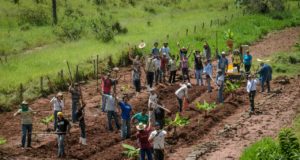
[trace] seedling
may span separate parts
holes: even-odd
[[[123,150],[123,154],[124,154],[130,159],[134,159],[138,158],[139,152],[140,152],[140,148],[135,148],[135,147],[128,144],[123,143],[122,146],[125,150],[124,152]]]
[[[1,137],[0,138],[0,145],[2,145],[6,143],[7,141],[5,138]]]
[[[41,123],[45,124],[47,126],[47,130],[49,127],[49,123],[51,123],[54,119],[54,115],[52,114],[48,116],[43,118],[41,121]]]
[[[225,35],[224,36],[225,40],[233,40],[234,36],[234,34],[229,28],[226,32],[225,30]]]
[[[189,124],[189,122],[188,118],[181,117],[178,112],[177,114],[176,112],[176,116],[174,120],[169,123],[169,125],[173,126],[174,130],[174,138],[177,134],[177,127],[181,127],[185,126]]]
[[[199,102],[196,103],[196,108],[199,110],[204,110],[205,112],[205,117],[207,115],[207,111],[208,112],[215,108],[216,107],[216,103],[215,102],[213,103],[207,103],[205,100],[203,104],[202,104]]]
[[[226,84],[225,89],[225,93],[230,93],[233,97],[233,95],[237,89],[241,87],[241,82],[239,82],[233,83],[228,80],[226,81],[225,82],[225,86]]]

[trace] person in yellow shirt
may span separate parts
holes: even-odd
[[[241,57],[238,50],[234,50],[234,53],[232,57],[233,67],[237,67],[238,72],[240,72],[240,67],[242,60],[241,62]]]

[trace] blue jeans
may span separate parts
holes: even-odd
[[[76,101],[73,101],[72,99],[72,121],[73,123],[77,122],[76,114],[78,106],[76,105],[80,102]]]
[[[209,75],[206,75],[206,80],[208,92],[211,92],[212,91],[210,82],[211,80],[211,79]]]
[[[64,151],[64,141],[65,135],[58,135],[58,156],[63,156],[65,154]]]
[[[22,142],[22,147],[25,147],[26,139],[26,135],[27,137],[27,147],[30,147],[31,146],[31,142],[32,128],[32,124],[22,124],[22,137],[21,144]]]
[[[267,87],[267,91],[269,94],[270,90],[270,81],[266,80],[261,80],[261,91],[264,92],[264,86],[266,81]]]
[[[118,122],[118,118],[116,112],[114,111],[108,111],[107,114],[108,122],[108,126],[110,131],[113,131],[112,124],[112,119],[114,119],[116,126],[119,131],[120,127],[120,126]]]
[[[182,112],[183,100],[184,99],[181,99],[177,97],[177,98],[179,105],[179,112]]]
[[[130,138],[131,134],[130,127],[130,119],[127,120],[123,119],[122,120],[121,135],[122,139]]]
[[[62,111],[56,111],[55,109],[53,115],[54,113],[54,131],[56,131],[57,127],[57,113]]]
[[[223,93],[224,87],[224,83],[222,83],[219,88],[218,93],[218,101],[219,103],[223,103]]]
[[[197,85],[199,85],[199,79],[201,83],[201,85],[203,85],[202,74],[203,70],[195,70],[195,74],[197,82]]]
[[[140,160],[145,160],[145,155],[147,155],[147,160],[152,160],[152,156],[151,149],[141,149],[140,152],[140,157],[141,155]]]
[[[79,135],[83,138],[86,138],[85,125],[84,120],[83,122],[79,122],[80,132],[81,134]]]

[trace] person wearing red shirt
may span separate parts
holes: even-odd
[[[146,129],[146,125],[142,123],[139,123],[136,127],[138,131],[137,136],[138,143],[140,148],[140,160],[145,160],[145,156],[147,155],[147,159],[150,160],[152,160],[152,146],[150,142],[149,141],[149,137],[152,130],[151,129],[150,122],[147,128]]]
[[[111,87],[115,84],[115,80],[111,79],[110,77],[110,73],[106,73],[108,74],[106,76],[102,76],[101,79],[102,79],[101,86],[103,93],[104,94],[110,95],[111,93]],[[106,112],[105,111],[106,97],[104,96],[102,96],[102,112]]]

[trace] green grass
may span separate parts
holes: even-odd
[[[130,6],[122,7],[120,1],[114,1],[115,5],[109,2],[104,11],[110,14],[124,26],[129,30],[127,34],[115,36],[114,40],[108,43],[103,43],[96,40],[91,32],[85,30],[83,38],[75,42],[69,42],[65,43],[59,42],[53,33],[51,25],[40,27],[31,26],[29,30],[25,31],[21,31],[18,25],[18,10],[23,7],[34,5],[32,1],[21,1],[20,6],[12,4],[9,0],[5,0],[0,7],[0,36],[7,37],[0,40],[0,48],[1,54],[9,55],[8,64],[0,64],[0,77],[6,77],[0,79],[0,89],[5,95],[0,95],[0,103],[10,104],[11,100],[6,99],[13,97],[10,93],[15,90],[22,83],[37,86],[36,83],[40,76],[47,75],[53,75],[63,68],[66,73],[66,59],[70,62],[74,70],[75,64],[79,64],[88,71],[92,71],[92,66],[85,63],[88,59],[94,58],[98,54],[102,60],[110,54],[116,60],[123,50],[127,50],[127,44],[136,45],[143,39],[148,45],[142,52],[149,53],[154,41],[158,41],[160,44],[164,41],[169,41],[172,54],[177,54],[177,48],[176,44],[178,41],[184,46],[190,45],[192,49],[201,48],[204,41],[207,40],[214,51],[216,47],[216,31],[218,34],[218,47],[221,50],[226,50],[224,35],[224,31],[230,28],[235,33],[235,46],[242,44],[248,44],[260,38],[268,32],[290,26],[297,25],[300,19],[300,11],[295,7],[298,5],[291,5],[292,16],[283,20],[276,20],[267,15],[243,15],[241,10],[236,8],[232,0],[212,0],[208,1],[190,0],[183,0],[177,4],[173,4],[167,7],[162,5],[157,4],[158,0],[137,2],[135,6]],[[97,15],[96,6],[90,2],[80,1],[73,1],[67,0],[68,4],[74,8],[80,8],[84,14],[84,18],[88,21]],[[64,2],[59,2],[58,9],[59,21],[64,11]],[[155,14],[145,11],[145,6],[152,6],[155,10]],[[219,19],[222,25],[217,25],[216,20]],[[189,29],[189,33],[186,37],[185,29]],[[211,20],[213,20],[213,26],[209,28]],[[195,25],[197,28],[197,33],[193,32]],[[169,35],[169,40],[165,39],[167,34]],[[206,25],[202,30],[203,21]],[[47,5],[50,5],[50,1],[46,1]],[[36,94],[25,97],[34,97]],[[27,86],[27,88],[37,88],[35,87]],[[152,23],[148,27],[148,22]],[[224,21],[226,16],[227,22]],[[289,2],[295,4],[297,2]],[[224,9],[227,5],[228,9]]]
[[[293,128],[296,135],[299,140],[300,138],[300,115],[298,115],[295,119],[293,123]]]

